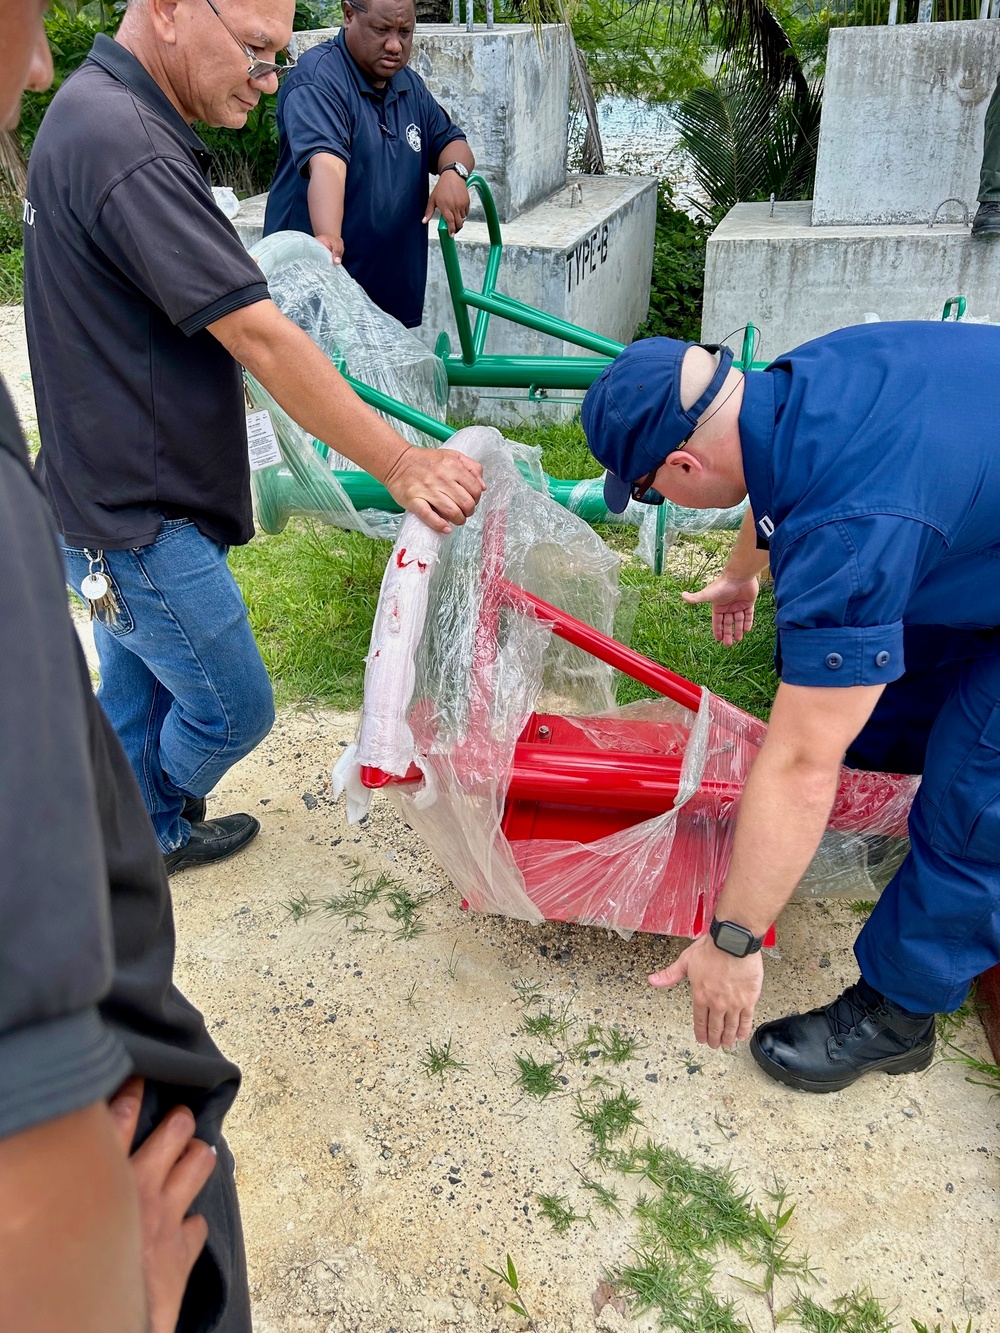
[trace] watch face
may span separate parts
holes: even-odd
[[[456,162],[456,163],[451,164],[451,168],[459,175],[461,179],[466,180],[468,177],[469,173],[464,164]]]
[[[727,922],[719,924],[715,937],[717,947],[737,957],[745,956],[753,938],[749,931],[733,925]]]

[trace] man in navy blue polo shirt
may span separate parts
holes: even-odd
[[[475,163],[463,131],[454,125],[418,75],[408,68],[415,22],[412,0],[343,0],[343,27],[333,40],[308,50],[280,89],[278,101],[279,162],[266,207],[264,234],[291,228],[316,235],[377,305],[411,328],[421,324],[427,271],[427,222],[439,209],[453,235],[463,226],[470,204],[465,182]],[[428,198],[428,173],[438,173],[436,186]]]
[[[844,329],[797,348],[762,372],[736,373],[729,352],[657,338],[628,347],[589,391],[583,414],[590,448],[607,467],[608,507],[621,511],[630,497],[703,508],[733,505],[749,493],[751,511],[723,574],[688,601],[709,601],[717,639],[736,643],[751,625],[759,571],[769,562],[774,577],[780,682],[766,739],[744,788],[730,868],[710,931],[649,980],[664,987],[689,978],[697,1038],[717,1048],[748,1037],[762,981],[761,937],[788,900],[818,846],[829,815],[842,762],[870,770],[923,773],[908,823],[912,848],[861,932],[855,947],[862,978],[826,1007],[761,1026],[750,1047],[764,1071],[792,1087],[819,1092],[841,1089],[871,1069],[897,1073],[926,1068],[934,1050],[934,1013],[958,1008],[973,978],[1000,960],[1000,449],[996,442],[994,372],[1000,352],[1000,329],[952,324],[889,323]]]

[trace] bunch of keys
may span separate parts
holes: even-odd
[[[119,607],[109,580],[104,571],[103,551],[99,550],[93,555],[89,550],[84,550],[89,564],[89,572],[80,585],[80,591],[88,603],[91,621],[96,618],[106,625],[117,625]]]

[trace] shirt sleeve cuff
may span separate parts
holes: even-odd
[[[220,297],[208,306],[184,319],[177,327],[188,337],[204,329],[210,324],[230,313],[260,301],[269,299],[269,291],[266,281],[259,282]]]
[[[904,672],[903,635],[902,622],[881,626],[792,629],[780,629],[778,635],[781,680],[789,684],[825,687],[848,687],[886,684],[900,677]]]
[[[0,1033],[0,1139],[71,1113],[109,1096],[128,1076],[132,1069],[130,1058],[117,1038],[104,1026],[95,1007],[76,1014]]]

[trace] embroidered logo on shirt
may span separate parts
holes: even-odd
[[[420,129],[415,123],[411,123],[407,126],[406,133],[406,139],[408,144],[415,153],[421,152],[422,143]]]
[[[771,538],[775,530],[773,521],[769,515],[764,514],[758,522],[757,526],[764,538],[768,540]]]

